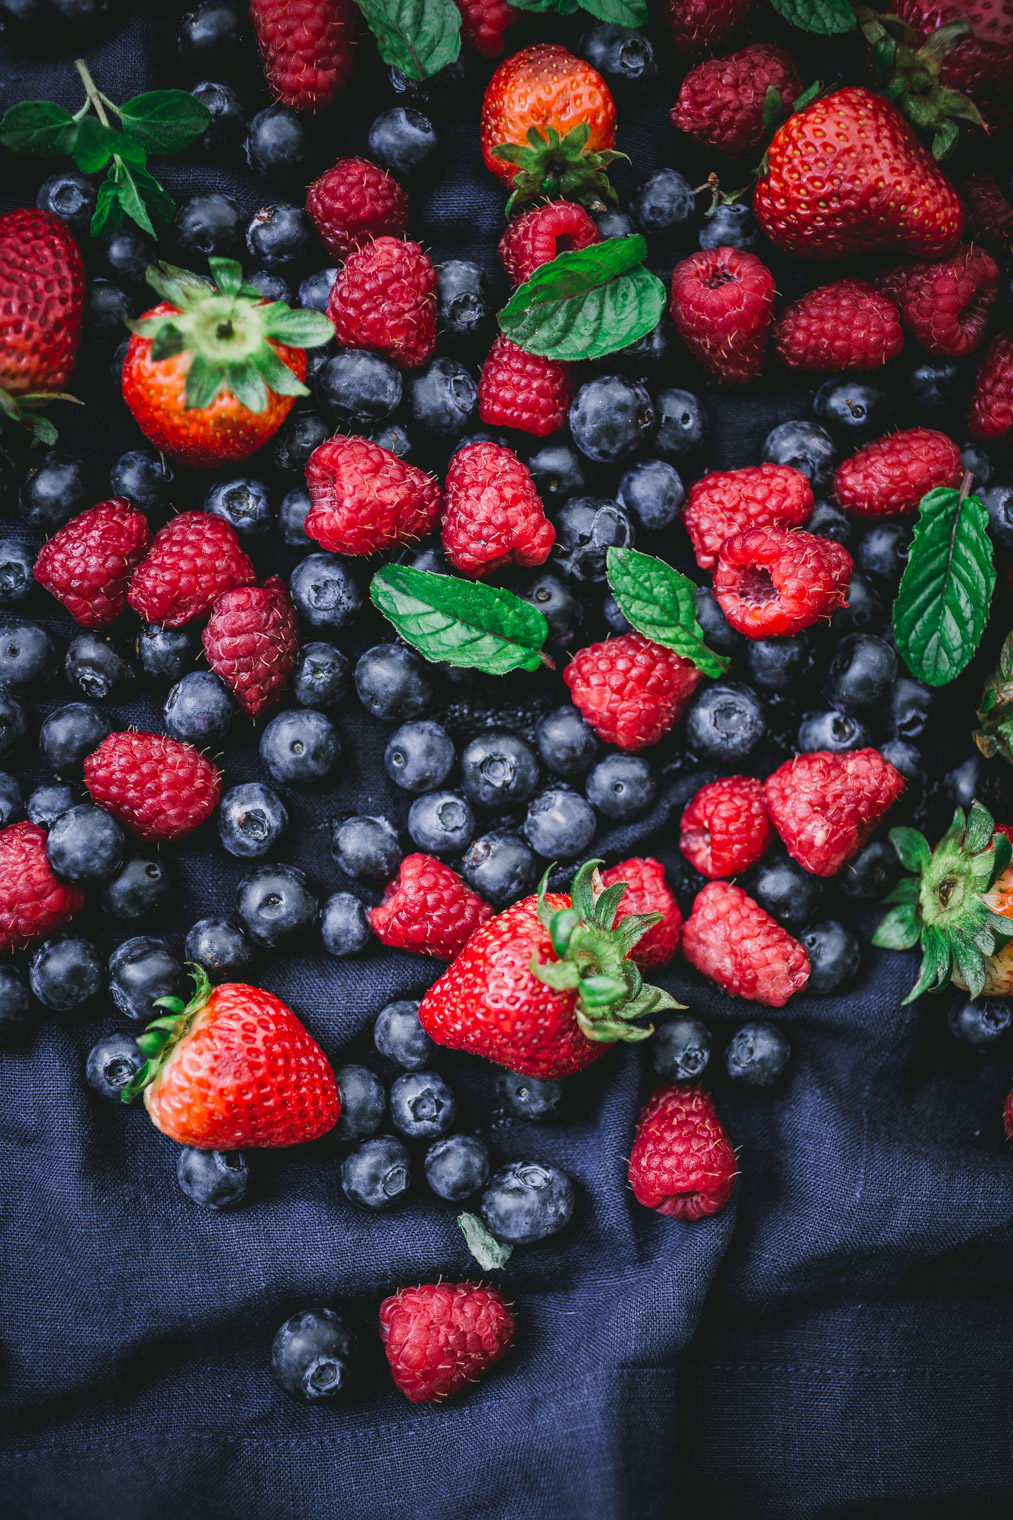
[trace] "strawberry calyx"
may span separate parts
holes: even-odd
[[[986,961],[1013,937],[1013,921],[994,912],[989,896],[1013,860],[1013,845],[984,807],[974,801],[967,816],[959,807],[947,832],[932,851],[922,833],[907,827],[893,828],[888,835],[901,862],[913,874],[901,880],[884,901],[894,904],[877,929],[872,942],[881,948],[906,949],[921,945],[922,961],[919,976],[903,1003],[908,1003],[925,991],[941,991],[957,971],[973,998],[981,994],[987,978]]]
[[[0,424],[5,420],[22,426],[32,433],[32,443],[50,446],[56,442],[58,435],[56,427],[49,418],[41,415],[39,410],[54,401],[69,401],[79,405],[83,404],[80,399],[68,393],[56,392],[39,392],[14,394],[0,387]]]
[[[931,134],[931,149],[936,160],[946,158],[957,145],[961,121],[988,132],[988,127],[972,98],[941,83],[939,68],[962,40],[974,33],[971,23],[964,17],[938,27],[922,42],[913,27],[896,15],[881,15],[865,6],[857,7],[862,31],[868,43],[881,94],[894,103],[915,127]]]
[[[627,884],[621,881],[605,889],[599,872],[600,860],[589,861],[578,869],[570,889],[570,907],[554,909],[545,895],[551,866],[539,884],[537,916],[549,934],[556,960],[546,961],[533,956],[530,969],[540,982],[559,992],[574,991],[577,995],[575,1018],[587,1039],[603,1042],[646,1039],[654,1028],[632,1022],[655,1012],[684,1007],[662,989],[645,983],[638,967],[628,958],[635,945],[663,916],[659,913],[630,914],[617,924],[616,918]]]
[[[1006,637],[1001,650],[998,665],[986,681],[977,713],[980,726],[972,735],[979,750],[987,759],[999,755],[1013,764],[1013,632]]]
[[[146,316],[126,324],[132,332],[151,341],[150,357],[155,363],[186,354],[191,356],[186,375],[185,409],[207,409],[224,390],[229,392],[250,411],[259,414],[267,409],[270,393],[286,396],[305,396],[311,393],[284,362],[271,341],[305,349],[325,345],[334,335],[333,323],[321,313],[290,309],[283,301],[267,302],[256,288],[243,282],[241,266],[235,260],[213,257],[208,260],[215,283],[186,270],[160,262],[147,268],[146,282],[176,310]]]
[[[150,1022],[137,1038],[137,1045],[146,1059],[132,1079],[121,1092],[121,1101],[130,1104],[154,1081],[173,1047],[188,1033],[196,1016],[207,1003],[214,990],[203,966],[190,962],[195,986],[193,995],[185,1004],[183,999],[169,996],[155,1000],[153,1006],[168,1009],[168,1013]]]
[[[543,133],[533,126],[526,132],[528,146],[510,143],[499,144],[491,150],[494,155],[515,166],[512,192],[506,205],[506,216],[510,215],[516,205],[540,196],[579,202],[594,210],[603,210],[606,204],[617,204],[617,195],[605,172],[612,163],[620,159],[630,162],[627,155],[612,149],[588,151],[591,126],[584,121],[562,136],[551,126]]]

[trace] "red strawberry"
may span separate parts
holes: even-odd
[[[811,973],[807,951],[742,889],[726,881],[711,881],[698,894],[684,929],[682,949],[684,958],[699,971],[729,993],[772,1007],[782,1007],[792,995],[803,990]]]
[[[62,220],[53,213],[35,209],[19,209],[0,214],[0,414],[30,422],[32,410],[62,391],[74,367],[80,338],[84,304],[85,272],[80,250]]]
[[[1013,0],[896,0],[891,9],[914,29],[923,43],[940,27],[962,19],[970,23],[970,32],[942,57],[938,70],[940,82],[947,87],[971,96],[992,129],[1008,127],[1013,119],[1009,97],[1010,82],[1013,77]]]
[[[67,521],[40,549],[34,568],[35,580],[65,606],[77,623],[86,628],[104,627],[116,621],[125,611],[131,574],[150,546],[150,533],[146,516],[132,507],[123,497],[106,500]]]
[[[336,261],[341,261],[379,236],[402,234],[407,224],[408,206],[406,193],[394,178],[369,160],[359,157],[343,157],[312,183],[307,191],[306,210],[323,245]]]
[[[630,953],[630,958],[642,969],[668,964],[678,952],[683,924],[682,914],[667,882],[663,866],[653,857],[632,857],[600,873],[604,888],[610,888],[622,882],[625,886],[616,920],[619,925],[632,914],[659,913],[662,919],[646,931]]]
[[[752,0],[665,0],[665,16],[677,53],[694,56],[716,51],[727,43],[742,24],[752,8]]]
[[[636,631],[581,649],[563,675],[574,702],[584,718],[602,740],[623,750],[638,750],[657,743],[680,718],[702,675],[693,663]]]
[[[979,367],[973,396],[967,419],[968,432],[972,439],[983,440],[1004,437],[1013,427],[1013,336],[1001,333],[992,340]]]
[[[498,254],[508,276],[514,284],[519,286],[528,280],[535,270],[566,252],[582,249],[601,242],[601,232],[589,214],[583,207],[571,202],[560,200],[532,208],[511,222],[499,243]]]
[[[413,853],[402,860],[398,874],[385,890],[382,903],[367,914],[373,931],[383,944],[449,961],[461,951],[471,936],[492,915],[493,909],[465,884],[460,876],[448,866],[428,854]]]
[[[496,1289],[473,1283],[450,1284],[441,1282],[403,1289],[383,1302],[380,1309],[380,1333],[395,1384],[413,1403],[440,1402],[477,1379],[508,1353],[514,1342],[515,1321],[503,1297]]]
[[[933,488],[958,486],[962,478],[963,466],[960,450],[948,436],[936,430],[918,427],[885,436],[866,445],[839,465],[834,478],[834,489],[839,504],[846,512],[859,517],[880,517],[914,512],[925,493]]]
[[[776,133],[767,151],[767,167],[757,183],[753,201],[754,212],[771,241],[787,252],[806,257],[829,258],[883,250],[930,258],[944,257],[958,244],[965,214],[959,196],[896,108],[882,97],[862,87],[848,86],[817,100],[789,118]]]
[[[985,247],[1000,264],[1007,267],[1013,257],[1013,207],[992,175],[974,175],[961,186],[961,195],[967,214],[965,234],[970,243]]]
[[[999,294],[999,269],[992,257],[980,248],[962,246],[947,259],[935,262],[921,261],[896,266],[880,275],[878,284],[896,305],[905,324],[928,352],[960,357],[976,349],[982,341],[990,311]]]
[[[759,526],[729,537],[722,546],[713,580],[714,595],[730,626],[751,639],[794,635],[820,621],[828,620],[836,610],[847,606],[853,560],[847,549],[836,541],[798,530]]]
[[[246,586],[219,595],[201,640],[210,666],[234,694],[243,710],[253,718],[279,701],[298,658],[298,627],[296,614],[286,583],[278,576],[270,576],[262,587]]]
[[[701,874],[714,878],[734,876],[747,869],[763,855],[770,838],[770,824],[765,801],[763,783],[755,778],[739,775],[719,779],[701,788],[693,797],[682,814],[679,845],[684,855]]]
[[[181,513],[158,531],[147,554],[133,574],[127,601],[145,621],[174,629],[205,615],[221,593],[255,582],[256,574],[253,564],[241,546],[234,528],[220,516],[200,511]]]
[[[169,1013],[154,1020],[137,1040],[147,1061],[122,1094],[127,1103],[141,1092],[151,1120],[160,1131],[181,1144],[207,1150],[286,1147],[315,1139],[333,1129],[341,1108],[335,1075],[326,1056],[292,1011],[273,994],[249,985],[228,983],[213,988],[202,966],[194,967],[195,994],[186,1006],[178,997],[160,1000]]]
[[[863,371],[881,367],[902,351],[904,341],[900,318],[894,301],[863,280],[848,277],[807,293],[784,310],[774,323],[773,342],[781,361],[790,368],[814,372]]]
[[[213,764],[192,745],[163,735],[130,730],[111,734],[84,760],[84,779],[92,801],[113,815],[137,837],[151,841],[170,841],[186,837],[211,817],[221,795],[221,777]]]
[[[496,444],[479,442],[460,449],[452,458],[446,477],[446,501],[442,532],[444,547],[450,564],[464,575],[480,578],[510,565],[533,566],[545,563],[556,535],[544,511],[529,470],[510,449]]]
[[[596,861],[579,868],[569,895],[541,892],[518,902],[475,931],[457,957],[421,1001],[419,1016],[425,1030],[441,1045],[479,1055],[526,1076],[553,1079],[577,1073],[603,1055],[607,1045],[619,1039],[642,1039],[647,1031],[631,1022],[666,1006],[679,1006],[658,989],[644,986],[629,954],[652,921],[633,915],[616,925],[616,903],[596,890]]]
[[[654,1090],[640,1114],[629,1163],[628,1178],[638,1202],[666,1216],[691,1222],[720,1212],[731,1196],[737,1171],[735,1154],[710,1095],[697,1085],[675,1084]]]
[[[682,517],[701,569],[713,570],[719,551],[726,538],[749,527],[767,526],[798,527],[809,518],[813,507],[812,488],[806,476],[789,466],[766,463],[707,475],[692,486]]]
[[[347,555],[364,555],[418,540],[428,533],[439,517],[443,496],[437,480],[366,438],[339,435],[315,448],[306,466],[306,479],[312,505],[305,524],[307,534],[328,550]]]
[[[349,255],[331,289],[328,311],[339,342],[343,347],[381,351],[402,370],[426,363],[436,347],[436,299],[437,275],[430,259],[417,243],[382,235]]]
[[[802,754],[781,765],[767,780],[765,790],[769,816],[791,856],[809,872],[822,877],[834,876],[866,843],[885,814],[902,793],[906,784],[898,771],[873,747],[844,753],[818,751]]]
[[[697,142],[732,157],[749,157],[761,149],[767,137],[764,115],[768,89],[776,90],[787,112],[804,87],[797,66],[787,51],[773,44],[758,41],[726,57],[715,58],[699,64],[686,75],[670,115],[672,125]]]
[[[46,830],[39,825],[24,820],[0,829],[0,953],[20,948],[62,926],[84,905],[84,892],[77,886],[59,881],[50,867],[46,850]]]
[[[351,73],[355,7],[347,0],[251,0],[250,8],[267,82],[276,99],[293,111],[314,111],[333,102]]]
[[[762,370],[766,346],[774,314],[774,280],[770,272],[755,255],[732,247],[702,249],[677,264],[672,275],[670,311],[679,335],[698,361],[719,380],[728,385],[745,385],[756,379]]]
[[[486,425],[511,427],[537,437],[547,436],[565,426],[569,406],[574,394],[573,369],[569,364],[529,354],[501,335],[493,342],[482,370],[478,390],[479,416]]]
[[[461,15],[461,37],[464,45],[471,48],[486,58],[498,57],[504,50],[504,31],[518,19],[519,11],[505,0],[454,0]]]

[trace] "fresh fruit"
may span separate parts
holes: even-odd
[[[720,1212],[731,1196],[737,1171],[736,1157],[711,1096],[700,1087],[683,1083],[656,1088],[639,1116],[628,1168],[629,1181],[637,1201],[665,1216],[691,1222]]]
[[[984,440],[1005,437],[1013,427],[1013,335],[999,334],[990,343],[978,371],[974,392],[967,419],[968,432],[973,439]]]
[[[387,1005],[377,1016],[374,1026],[374,1043],[378,1052],[406,1070],[422,1070],[436,1055],[436,1046],[419,1022],[419,1002],[410,1000],[402,1000]]]
[[[538,268],[564,253],[582,249],[601,241],[601,233],[590,215],[582,206],[566,200],[556,200],[530,209],[511,222],[499,243],[498,252],[501,263],[513,284],[518,286],[526,282]]]
[[[774,324],[772,339],[780,360],[790,368],[816,372],[859,371],[877,369],[899,354],[905,341],[896,305],[889,295],[880,294],[868,281],[848,277],[809,292],[785,308]]]
[[[380,1334],[395,1384],[413,1403],[440,1402],[476,1380],[510,1351],[514,1340],[515,1320],[499,1290],[473,1283],[438,1283],[403,1289],[383,1301],[380,1310]]]
[[[589,772],[585,784],[587,799],[601,816],[616,822],[627,822],[639,817],[649,809],[656,795],[657,785],[654,769],[646,759],[639,755],[612,752],[605,755]]]
[[[352,69],[355,8],[348,0],[251,0],[250,9],[268,86],[277,100],[293,111],[314,111],[331,103],[343,87]]]
[[[431,856],[415,852],[403,858],[396,876],[387,884],[381,904],[370,911],[369,918],[373,931],[383,944],[449,961],[462,950],[472,935],[492,915],[492,908],[467,886],[456,872]]]
[[[955,45],[941,54],[938,64],[939,81],[946,88],[968,94],[981,111],[989,127],[994,130],[1007,128],[1013,121],[1009,98],[1009,85],[1013,69],[1013,3],[1009,0],[895,0],[892,10],[913,28],[920,43],[931,43],[938,29],[960,20],[970,23],[968,34],[957,38]]]
[[[677,54],[692,56],[714,52],[726,44],[744,21],[752,8],[753,0],[665,0],[665,17]]]
[[[747,529],[724,540],[713,579],[714,595],[730,626],[750,639],[794,635],[846,607],[853,561],[848,550],[835,541],[797,530],[768,526]]]
[[[35,561],[34,579],[64,605],[78,624],[87,628],[104,627],[116,621],[125,610],[131,574],[150,547],[150,534],[146,517],[122,497],[105,501],[71,519],[42,546]]]
[[[451,566],[461,573],[479,579],[511,564],[530,566],[542,564],[548,557],[556,532],[546,516],[529,471],[511,449],[492,443],[473,443],[455,452],[446,475],[446,499],[442,529],[443,545]]]
[[[210,818],[221,796],[221,778],[214,764],[192,746],[163,735],[132,731],[109,734],[84,761],[84,780],[93,801],[116,817],[135,836],[152,841],[170,841],[185,837]]]
[[[387,1105],[387,1094],[379,1078],[366,1067],[354,1064],[339,1066],[335,1072],[341,1104],[341,1111],[334,1131],[335,1137],[343,1141],[358,1141],[373,1135],[380,1127],[385,1117]]]
[[[679,948],[683,923],[681,912],[668,883],[661,863],[652,857],[632,857],[602,872],[601,879],[606,889],[621,883],[626,884],[616,919],[617,926],[632,914],[658,914],[661,918],[639,939],[629,957],[643,970],[668,964],[675,956]]]
[[[528,845],[546,860],[574,860],[587,850],[595,835],[597,823],[594,811],[588,802],[576,792],[550,786],[537,795],[529,805],[521,832]]]
[[[50,864],[59,879],[85,887],[107,880],[120,867],[124,853],[124,834],[117,821],[101,808],[88,804],[76,804],[52,823],[46,841],[46,853]]]
[[[844,753],[818,751],[799,755],[780,766],[766,781],[765,792],[770,819],[790,854],[805,870],[822,877],[834,876],[867,842],[885,814],[903,792],[906,784],[898,771],[873,747]]]
[[[478,388],[479,416],[485,425],[514,428],[537,437],[545,437],[563,427],[574,392],[572,365],[527,353],[502,335],[495,339],[484,362]]]
[[[972,245],[984,246],[1003,267],[1007,267],[1013,257],[1013,205],[1000,188],[995,176],[988,174],[977,174],[964,181],[960,191],[966,210],[965,236]]]
[[[461,14],[461,38],[464,45],[473,49],[485,58],[498,57],[504,50],[504,31],[518,19],[519,11],[505,0],[453,0]]]
[[[636,631],[580,650],[563,675],[583,718],[602,740],[624,750],[638,750],[658,742],[679,719],[702,676],[693,663]]]
[[[549,1163],[514,1161],[496,1172],[483,1194],[480,1207],[482,1219],[495,1238],[510,1245],[534,1243],[556,1233],[568,1224],[572,1216],[575,1201],[572,1180],[559,1168]]]
[[[753,254],[734,248],[703,248],[676,265],[672,276],[670,311],[680,337],[700,363],[719,380],[728,385],[747,385],[759,376],[774,315],[775,280],[764,264]]]
[[[366,555],[420,539],[430,531],[439,516],[443,497],[437,480],[387,450],[362,437],[338,435],[316,448],[306,465],[306,479],[312,505],[305,524],[307,534],[328,551],[348,555]]]
[[[245,586],[222,593],[217,599],[201,640],[210,666],[235,695],[242,709],[253,718],[279,701],[298,656],[298,633],[296,615],[285,582],[278,576],[270,576],[262,587]]]
[[[253,564],[241,546],[234,529],[223,518],[198,510],[179,514],[158,531],[146,555],[133,573],[127,600],[134,611],[147,622],[175,629],[207,614],[220,594],[254,583],[256,576]]]
[[[436,271],[429,257],[417,243],[383,234],[350,254],[332,287],[327,310],[339,343],[346,348],[381,351],[401,369],[416,367],[431,358],[436,346]]]
[[[762,781],[746,776],[728,776],[708,784],[695,794],[683,812],[680,825],[680,849],[693,866],[705,876],[715,878],[736,876],[761,858],[769,842],[770,830]]]
[[[444,1135],[452,1128],[456,1114],[456,1101],[450,1087],[438,1073],[431,1071],[409,1071],[396,1078],[391,1086],[389,1098],[391,1123],[407,1139],[431,1139]]]
[[[651,1063],[656,1074],[667,1082],[686,1082],[700,1077],[709,1062],[711,1050],[711,1036],[707,1027],[698,1020],[682,1015],[678,1015],[659,1024],[650,1043]]]
[[[744,1026],[735,1033],[725,1052],[726,1071],[731,1078],[752,1087],[763,1088],[774,1085],[785,1072],[790,1053],[790,1045],[783,1033],[773,1025],[762,1022],[754,1022]]]
[[[32,424],[34,411],[61,393],[75,365],[84,310],[85,272],[80,250],[63,220],[52,212],[19,208],[0,215],[0,415]],[[49,423],[43,429],[45,441],[52,442],[56,432]]]
[[[398,236],[404,233],[408,217],[407,198],[403,189],[394,178],[369,160],[359,157],[343,157],[311,184],[307,192],[306,210],[323,245],[337,262],[379,236]]]
[[[332,1398],[346,1391],[356,1356],[356,1338],[334,1310],[322,1307],[302,1311],[291,1316],[277,1331],[272,1345],[271,1370],[275,1379],[286,1392],[299,1400],[311,1402]]]
[[[917,261],[898,265],[880,274],[877,284],[895,304],[905,325],[929,353],[960,357],[976,349],[982,342],[991,309],[999,295],[1000,275],[996,261],[980,247],[961,246],[947,259],[936,261]]]
[[[672,125],[698,143],[734,158],[748,157],[760,151],[767,137],[765,115],[769,91],[774,90],[788,113],[802,90],[802,80],[794,60],[783,48],[766,42],[756,42],[728,56],[708,59],[686,74],[670,116]]]
[[[683,931],[682,954],[688,962],[731,994],[773,1007],[781,1007],[796,993],[804,990],[811,970],[805,949],[741,888],[725,881],[711,881],[697,895]]]
[[[634,454],[649,440],[654,424],[654,411],[649,391],[641,381],[622,374],[597,375],[581,385],[569,409],[568,418],[573,442],[584,456],[598,463],[610,464]]]
[[[462,1201],[479,1191],[488,1180],[491,1168],[488,1150],[484,1142],[475,1135],[458,1134],[437,1140],[427,1149],[424,1165],[426,1180],[431,1190],[438,1196],[453,1202]]]
[[[177,1177],[183,1193],[200,1206],[217,1211],[237,1207],[245,1201],[249,1185],[249,1171],[244,1156],[238,1151],[205,1150],[186,1145],[180,1152],[177,1163]]]
[[[887,435],[870,443],[839,465],[834,477],[834,492],[841,507],[855,517],[881,517],[915,512],[924,494],[937,487],[957,487],[964,473],[960,449],[946,434],[932,429],[916,427]]]
[[[47,834],[45,828],[23,820],[0,830],[0,953],[20,948],[67,923],[84,904],[84,893],[78,886],[58,881],[47,858]]]
[[[813,490],[805,475],[790,466],[765,464],[705,475],[692,486],[682,517],[701,569],[713,570],[721,547],[727,537],[751,527],[774,526],[785,528],[797,528],[808,520],[813,506]]]

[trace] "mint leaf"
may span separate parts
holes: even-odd
[[[536,670],[545,660],[541,651],[549,629],[543,616],[535,607],[511,592],[452,576],[423,571],[406,566],[389,565],[375,574],[371,587],[371,600],[407,641],[430,661],[445,661],[454,665],[477,668],[489,674],[503,674],[515,669]]]
[[[514,1246],[500,1241],[490,1233],[480,1218],[474,1214],[465,1212],[458,1216],[458,1224],[465,1238],[469,1251],[483,1271],[497,1270],[504,1266],[512,1253]]]
[[[120,155],[115,155],[113,163],[113,174],[117,196],[123,211],[152,237],[157,237],[155,222],[165,224],[171,221],[175,208],[175,204],[156,179],[144,168],[127,164]]]
[[[91,235],[95,237],[111,235],[118,231],[124,221],[124,211],[119,199],[118,188],[114,180],[109,177],[99,186],[95,210],[90,225]]]
[[[718,677],[727,669],[728,660],[707,648],[696,614],[695,583],[658,558],[633,550],[610,547],[607,552],[608,583],[621,610],[633,627],[646,637],[688,659],[707,676]]]
[[[113,155],[120,151],[123,141],[122,134],[102,123],[95,116],[86,116],[78,123],[74,140],[69,150],[78,169],[85,173],[93,173],[105,167]]]
[[[638,340],[656,327],[665,309],[666,293],[662,281],[641,266],[648,250],[645,239],[637,233],[562,255],[542,266],[513,295],[498,317],[499,325],[510,340],[529,353],[561,360],[582,360],[606,356]]]
[[[357,0],[358,6],[376,40],[379,53],[385,63],[398,68],[410,78],[418,80],[430,77],[458,58],[460,51],[460,13],[453,0]]]
[[[908,559],[892,614],[898,648],[911,673],[933,687],[952,681],[972,658],[983,633],[996,578],[986,510],[977,496],[964,496],[955,488],[937,488],[923,496]]]
[[[54,156],[69,153],[76,135],[78,125],[69,111],[54,102],[42,101],[16,103],[0,118],[0,143],[11,151],[38,156]]]
[[[149,153],[169,155],[182,151],[207,129],[211,122],[211,114],[207,107],[187,92],[180,90],[157,90],[141,94],[119,108],[126,132]]]
[[[857,27],[857,16],[849,0],[769,0],[775,10],[791,23],[804,30],[826,36],[851,31]]]
[[[606,22],[631,28],[638,28],[646,26],[648,21],[648,9],[647,0],[581,0],[581,8],[597,19]]]

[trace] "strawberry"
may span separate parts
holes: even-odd
[[[437,480],[380,446],[360,437],[339,435],[315,448],[306,465],[306,481],[312,505],[305,524],[307,534],[329,551],[349,555],[365,555],[423,538],[435,524],[442,506],[442,494]]]
[[[848,277],[811,291],[789,305],[774,322],[773,343],[780,359],[789,368],[815,372],[865,371],[881,367],[899,354],[905,342],[897,307],[889,295],[880,293],[867,281]]]
[[[477,929],[443,975],[424,996],[418,1017],[437,1044],[479,1055],[525,1076],[554,1079],[578,1072],[603,1055],[608,1042],[643,1039],[650,1031],[632,1022],[664,1007],[678,1006],[662,990],[645,985],[629,953],[656,920],[653,915],[630,914],[620,925],[615,920],[624,889],[620,882],[601,892],[594,860],[578,869],[569,895],[545,892],[545,878],[537,894],[518,902]]]
[[[635,631],[580,650],[563,675],[573,699],[585,720],[605,742],[633,752],[657,743],[680,718],[702,675],[692,662]]]
[[[707,877],[718,878],[737,875],[759,860],[766,849],[770,836],[770,825],[762,782],[752,777],[739,775],[721,778],[701,788],[693,797],[683,812],[680,826],[680,849],[696,870]]]
[[[146,1060],[121,1096],[127,1103],[142,1093],[151,1120],[160,1131],[181,1144],[207,1150],[286,1147],[315,1139],[333,1129],[341,1108],[335,1075],[327,1058],[293,1012],[273,994],[247,984],[227,983],[212,987],[203,966],[193,966],[195,990],[188,1004],[173,996],[155,1001],[169,1012],[151,1022],[137,1041]]]
[[[34,579],[64,605],[78,624],[87,628],[105,627],[117,620],[125,611],[131,575],[150,546],[150,533],[146,516],[132,507],[126,499],[117,496],[71,518],[41,548],[34,564]]]
[[[885,436],[868,444],[840,464],[834,476],[834,489],[839,505],[855,517],[882,517],[914,512],[926,492],[937,487],[955,487],[962,481],[963,465],[960,450],[948,436],[936,430],[918,427]]]
[[[853,560],[848,550],[834,540],[797,530],[768,526],[747,529],[726,539],[721,548],[713,581],[714,595],[730,626],[750,639],[793,635],[821,621],[828,620],[836,610],[847,606]]]
[[[1003,1111],[1004,1130],[1008,1140],[1013,1141],[1013,1087],[1007,1096]]]
[[[547,436],[565,426],[569,406],[574,394],[573,367],[567,363],[529,354],[502,335],[492,343],[481,373],[478,390],[479,416],[485,425],[511,427],[537,437]]]
[[[158,531],[151,546],[134,573],[128,595],[129,606],[147,622],[174,629],[205,615],[220,595],[239,586],[254,584],[256,577],[254,566],[241,546],[234,527],[217,514],[193,511],[180,514]]]
[[[401,369],[417,367],[430,359],[436,347],[436,302],[437,274],[431,261],[418,244],[384,234],[349,255],[330,292],[328,314],[342,347],[381,351]]]
[[[388,235],[398,236],[404,232],[408,217],[408,203],[404,190],[392,176],[369,160],[359,157],[343,157],[312,183],[307,191],[306,210],[321,242],[336,261],[341,261],[379,236]]]
[[[878,285],[895,304],[905,325],[929,353],[960,357],[976,349],[982,341],[990,311],[999,294],[1000,272],[995,260],[981,248],[961,246],[947,259],[939,261],[919,261],[895,266],[879,275]]]
[[[676,265],[672,275],[670,311],[679,336],[703,367],[726,385],[747,385],[759,376],[774,315],[774,277],[755,255],[735,248],[721,247],[700,250]]]
[[[202,643],[210,667],[234,694],[243,710],[253,718],[279,701],[298,658],[298,627],[296,614],[286,583],[278,576],[270,576],[262,587],[246,586],[227,591],[216,599],[211,617],[203,632]]]
[[[510,565],[533,566],[545,563],[555,538],[554,528],[547,519],[528,467],[508,448],[492,443],[479,442],[457,450],[452,459],[446,475],[446,501],[442,531],[444,548],[452,568],[477,579]]]
[[[966,210],[965,236],[972,245],[984,246],[1003,267],[1007,267],[1013,258],[1013,206],[992,175],[974,175],[964,182],[960,191]]]
[[[85,897],[80,887],[59,881],[49,864],[46,849],[46,830],[35,823],[22,821],[0,829],[0,953],[20,948],[62,926],[84,905]]]
[[[752,8],[752,0],[665,0],[665,17],[677,54],[695,56],[716,51],[727,43],[742,24]]]
[[[701,569],[713,570],[722,543],[733,534],[753,526],[799,527],[809,518],[813,507],[812,487],[806,476],[789,466],[766,463],[707,475],[692,486],[682,517]]]
[[[453,0],[461,14],[461,42],[485,58],[499,57],[504,47],[504,31],[518,19],[519,11],[505,0]]]
[[[0,414],[37,428],[32,412],[62,392],[76,361],[84,310],[85,272],[80,249],[63,221],[53,213],[35,209],[19,209],[0,214]],[[56,431],[47,423],[41,432],[45,441],[52,441]]]
[[[498,255],[508,276],[517,287],[526,282],[537,269],[565,252],[584,249],[601,241],[601,232],[589,214],[583,207],[568,201],[560,200],[531,208],[511,222],[499,243]]]
[[[639,939],[629,956],[641,970],[668,964],[678,952],[683,924],[682,914],[669,886],[661,863],[652,857],[632,857],[602,872],[601,879],[605,889],[622,882],[625,886],[616,919],[617,926],[632,914],[658,914],[661,918]]]
[[[113,815],[136,837],[151,841],[170,841],[186,837],[211,817],[221,795],[221,777],[214,764],[191,745],[163,735],[132,731],[111,733],[84,761],[84,780],[92,801]]]
[[[449,961],[461,951],[471,936],[492,914],[493,909],[465,884],[460,876],[448,866],[428,854],[414,853],[403,858],[397,876],[385,889],[382,902],[368,914],[372,930],[384,945]]]
[[[913,28],[919,42],[926,43],[940,27],[959,21],[969,22],[969,31],[944,53],[938,65],[938,76],[942,86],[967,94],[977,105],[991,128],[1008,128],[1013,121],[1009,98],[1010,81],[1013,76],[1013,0],[896,0],[890,8]]]
[[[1003,437],[1013,429],[1013,335],[999,334],[992,340],[979,367],[967,421],[968,433],[972,439],[985,440]]]
[[[769,89],[776,91],[787,114],[802,91],[802,80],[793,58],[783,49],[771,43],[756,42],[732,54],[700,63],[685,76],[670,117],[673,126],[701,145],[735,158],[748,157],[760,151],[766,139],[765,108]]]
[[[806,870],[820,877],[834,876],[868,841],[880,821],[906,788],[904,778],[877,749],[869,748],[841,753],[818,751],[801,754],[781,765],[766,781],[765,792],[770,819],[790,854]]]
[[[826,258],[894,250],[925,258],[943,258],[958,245],[965,216],[960,197],[895,107],[883,98],[860,86],[847,86],[813,102],[787,119],[772,139],[753,197],[753,209],[766,235],[779,248],[803,257]]]
[[[682,954],[689,963],[732,995],[747,998],[770,1007],[781,1007],[809,981],[810,965],[806,950],[742,889],[726,881],[711,881],[698,893],[683,932]]]
[[[295,111],[314,111],[333,102],[351,73],[355,9],[350,0],[251,0],[250,8],[268,86],[278,102]]]
[[[629,1181],[638,1202],[666,1216],[691,1222],[720,1212],[731,1196],[737,1171],[735,1154],[710,1095],[697,1085],[675,1084],[655,1089],[639,1116],[628,1168]]]
[[[508,1353],[514,1343],[515,1321],[500,1291],[471,1282],[453,1284],[441,1282],[403,1289],[383,1301],[380,1310],[380,1333],[395,1384],[413,1403],[440,1402],[474,1381]]]

